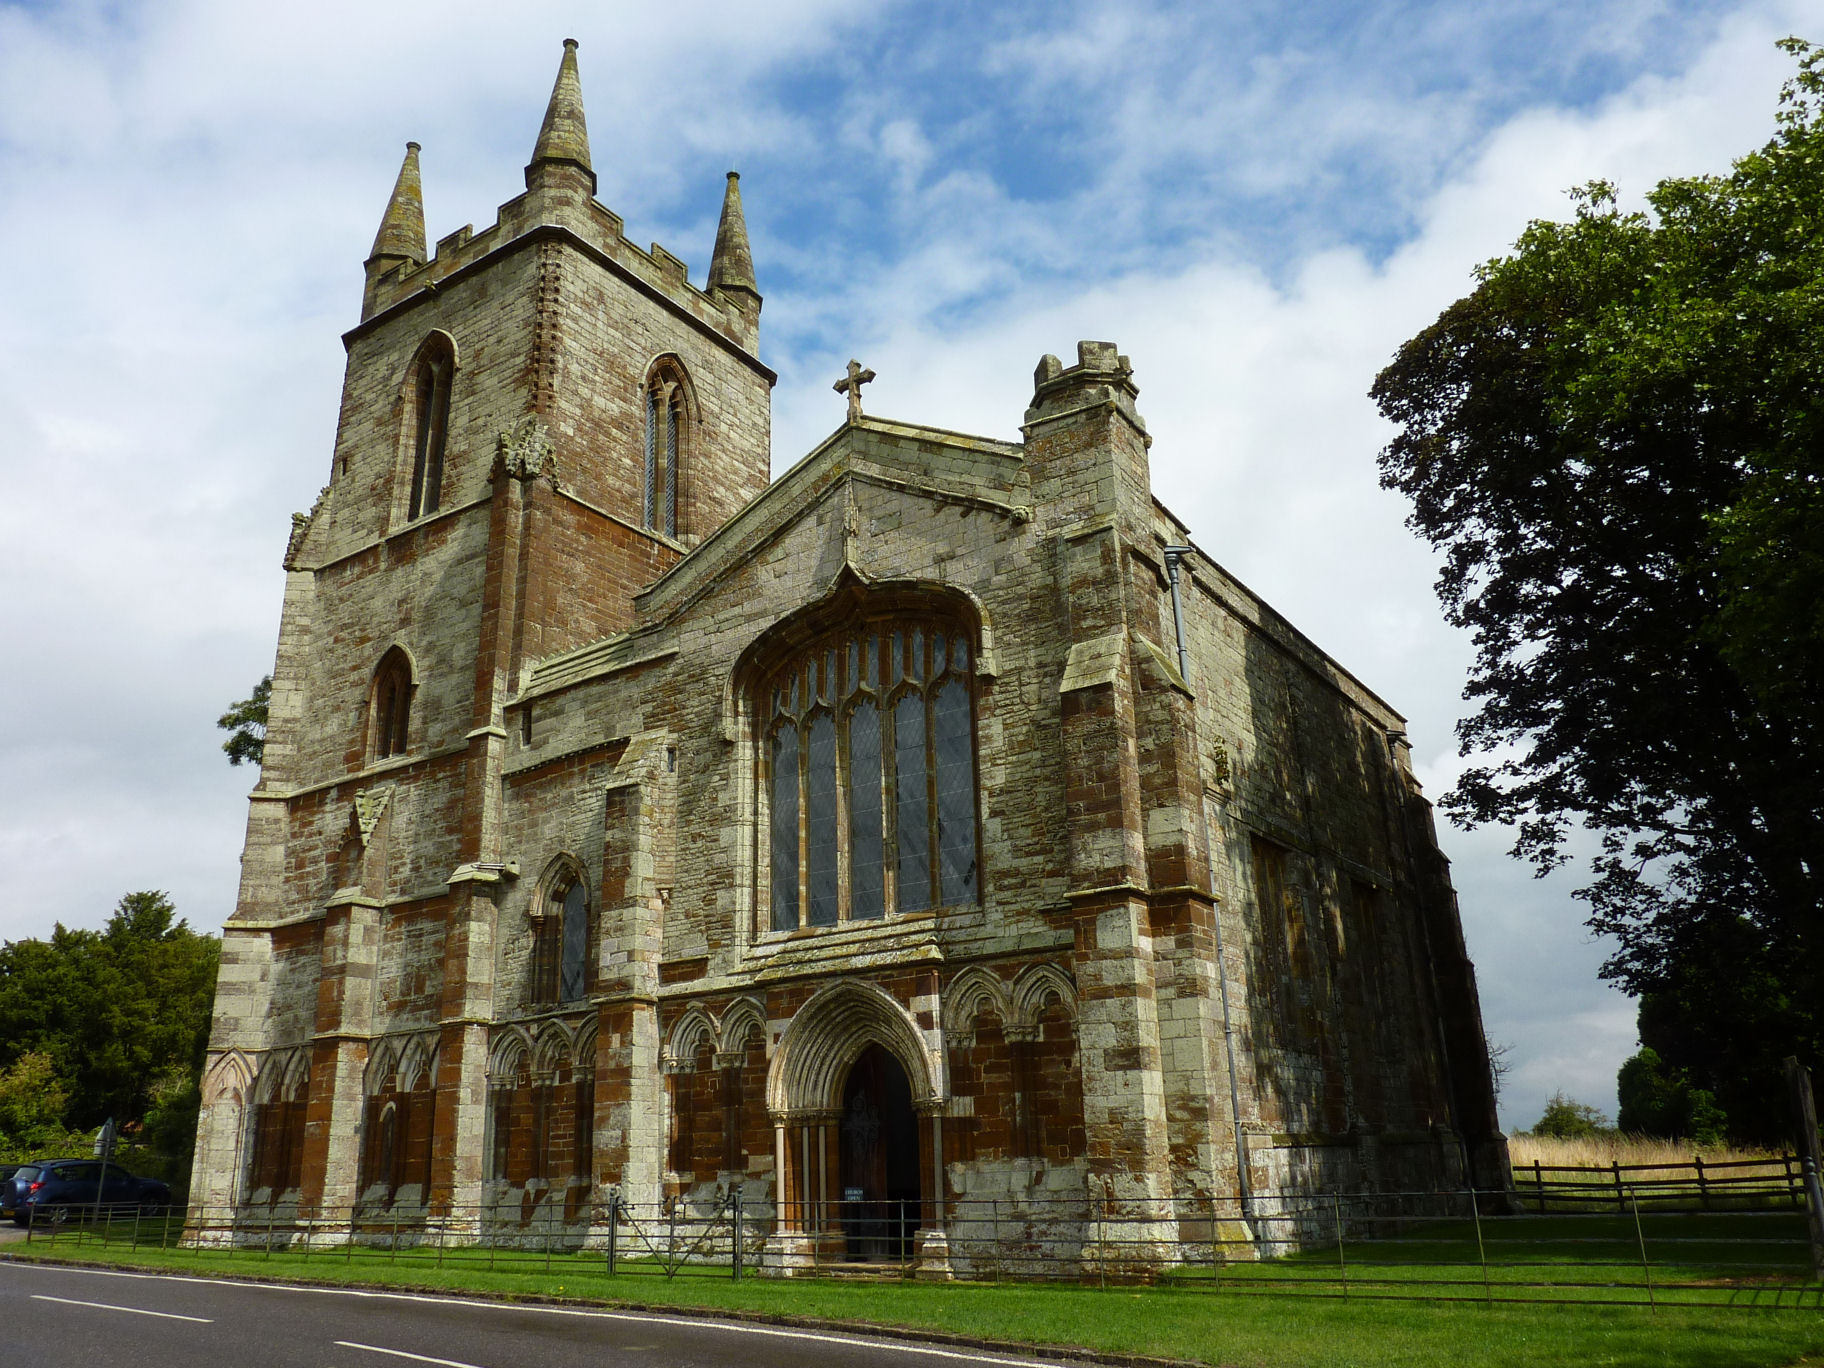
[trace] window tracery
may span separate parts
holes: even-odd
[[[674,360],[668,359],[654,367],[647,380],[644,395],[645,419],[643,527],[676,539],[679,529],[679,487],[681,452],[686,424],[686,393],[682,371]]]
[[[770,858],[770,928],[776,932],[834,925],[977,901],[977,804],[971,635],[952,616],[900,611],[827,633],[768,676],[759,691]]]

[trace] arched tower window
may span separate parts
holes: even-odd
[[[574,871],[566,868],[551,882],[544,900],[544,910],[534,926],[532,993],[535,1004],[558,1004],[582,1001],[589,989],[589,899],[586,885]]]
[[[645,429],[643,526],[675,539],[679,531],[679,485],[681,460],[686,431],[687,396],[682,366],[673,358],[667,358],[655,365],[648,377],[644,392]]]
[[[408,743],[411,706],[414,687],[410,660],[402,649],[396,646],[386,653],[376,670],[372,689],[370,733],[373,759],[379,760],[406,753]]]
[[[437,511],[440,506],[451,389],[455,361],[453,349],[442,335],[437,333],[421,352],[413,384],[415,423],[413,469],[407,518],[414,519]]]
[[[977,816],[974,734],[973,634],[956,616],[927,608],[899,610],[898,606],[855,618],[797,650],[764,678],[757,698],[769,840],[771,928],[786,931],[970,903],[978,899]]]

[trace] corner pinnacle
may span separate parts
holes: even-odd
[[[596,189],[596,179],[591,163],[576,54],[578,46],[577,39],[564,39],[564,55],[541,126],[531,163],[526,167],[527,185],[531,188],[535,167],[554,163],[569,163],[587,175],[591,195]]]
[[[419,160],[420,144],[408,141],[404,159],[370,254],[368,261],[403,260],[422,264],[427,257]]]
[[[752,260],[744,219],[737,172],[731,171],[727,175],[726,189],[707,282],[710,288],[725,291],[743,291],[753,296],[756,304],[760,298],[756,285]]]

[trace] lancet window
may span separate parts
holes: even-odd
[[[760,695],[770,858],[770,925],[775,932],[864,920],[977,901],[977,795],[971,634],[948,616],[903,614],[870,621],[825,635],[767,678]]]
[[[681,454],[686,428],[686,395],[681,371],[673,362],[667,362],[655,367],[647,381],[644,394],[645,420],[643,526],[675,539],[679,530],[679,487]]]
[[[425,350],[419,362],[414,384],[415,440],[408,518],[415,519],[437,511],[440,506],[451,389],[455,360],[452,348],[439,336]]]
[[[371,728],[373,758],[378,760],[404,754],[407,749],[413,688],[411,665],[403,650],[394,646],[383,658],[375,673],[371,704],[372,719]]]
[[[546,901],[546,910],[534,929],[533,1001],[542,1004],[581,1002],[588,990],[589,904],[587,888],[580,877],[568,875],[556,883]]]

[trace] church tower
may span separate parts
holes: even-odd
[[[465,226],[426,249],[419,144],[410,142],[366,264],[359,322],[343,336],[348,361],[329,480],[311,512],[294,519],[263,775],[252,801],[238,910],[226,926],[211,1087],[197,1159],[197,1201],[217,1205],[295,1189],[300,1209],[350,1203],[379,1166],[411,1179],[423,1201],[475,1202],[491,998],[495,893],[503,880],[500,806],[510,727],[532,730],[531,709],[510,709],[528,664],[628,628],[635,598],[768,484],[772,373],[758,359],[759,296],[735,173],[727,181],[713,260],[700,289],[672,253],[628,242],[620,219],[598,201],[574,39],[568,40],[519,195],[480,234]],[[380,1059],[369,1045],[380,1023],[419,1030],[414,1047]],[[407,961],[441,970],[403,975],[386,967]]]

